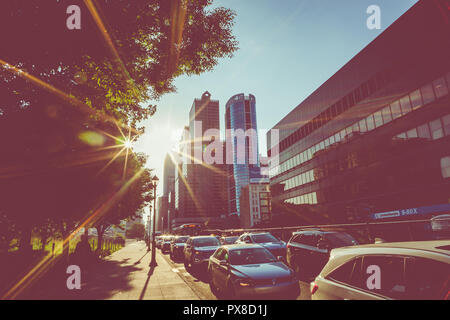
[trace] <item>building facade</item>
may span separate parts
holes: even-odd
[[[271,208],[270,185],[268,176],[264,177],[257,173],[251,173],[251,177],[248,185],[244,186],[241,190],[241,197],[240,201],[241,207],[240,220],[242,228],[251,228],[257,226],[269,226],[271,221]]]
[[[198,217],[219,218],[227,214],[227,197],[223,196],[224,191],[223,187],[226,182],[226,169],[223,165],[219,163],[208,164],[203,158],[203,153],[210,144],[214,142],[214,138],[221,138],[206,135],[206,132],[211,129],[218,131],[220,130],[219,113],[219,101],[211,99],[211,93],[205,92],[200,99],[195,99],[189,114],[189,129],[190,143],[189,159],[192,163],[188,164],[187,177],[187,184],[188,192],[193,204],[193,210],[186,210],[184,217]],[[223,144],[220,143],[220,149]],[[215,149],[214,153],[218,152]]]
[[[254,95],[237,94],[230,98],[226,105],[225,123],[226,127],[226,140],[231,142],[233,162],[233,171],[234,185],[230,186],[229,192],[230,198],[230,215],[240,215],[240,205],[241,189],[250,183],[250,168],[259,166],[259,157],[256,112],[256,99]],[[245,135],[246,132],[251,134]]]
[[[335,222],[366,221],[384,212],[415,212],[407,208],[414,208],[450,204],[450,181],[449,177],[450,157],[450,43],[449,10],[439,1],[420,1],[409,10],[277,124],[274,128],[279,130],[279,142],[268,139],[268,155],[277,144],[279,151],[279,165],[270,167],[270,181],[273,212],[292,217],[292,223],[310,223],[315,224]]]

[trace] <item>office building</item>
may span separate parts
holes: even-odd
[[[256,100],[254,95],[237,94],[231,97],[228,101],[226,105],[225,123],[226,127],[226,140],[231,142],[233,162],[233,172],[234,186],[230,186],[229,193],[231,198],[229,207],[232,211],[228,214],[240,216],[240,205],[241,189],[250,183],[250,168],[259,166],[259,157],[256,112]]]
[[[450,12],[443,1],[420,1],[409,10],[294,109],[273,128],[279,130],[279,141],[271,141],[268,134],[268,154],[279,147],[279,165],[270,167],[271,176],[270,181],[273,213],[292,217],[292,223],[316,224],[333,222],[368,221],[382,217],[415,217],[426,212],[450,212],[450,95]]]

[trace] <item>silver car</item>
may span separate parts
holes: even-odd
[[[337,299],[354,300],[391,299],[409,300],[416,299],[424,300],[429,299],[438,300],[450,298],[450,240],[436,241],[403,242],[391,243],[382,243],[341,248],[332,250],[328,262],[321,272],[311,284],[311,296],[313,300],[333,300]]]
[[[281,261],[282,257],[275,258],[268,249],[256,244],[234,244],[220,247],[209,260],[208,268],[210,279],[210,286],[213,293],[219,297],[225,297],[230,299],[241,298],[249,298],[254,296],[274,298],[296,299],[300,293],[299,283],[293,271]]]

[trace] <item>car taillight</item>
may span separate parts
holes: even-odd
[[[312,284],[311,282],[311,295],[312,295],[317,291],[318,287],[318,286],[317,284],[313,282]]]

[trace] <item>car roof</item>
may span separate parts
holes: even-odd
[[[205,238],[214,238],[218,239],[217,238],[216,236],[207,235],[203,235],[201,236],[193,236],[189,237],[192,239]]]
[[[250,244],[245,243],[241,244],[233,244],[225,245],[221,246],[224,247],[230,250],[241,249],[259,248],[265,248],[260,245],[256,244]]]
[[[408,256],[429,259],[439,261],[445,263],[450,264],[450,240],[434,240],[432,241],[421,241],[399,242],[381,243],[361,245],[351,246],[333,249],[330,253],[330,258],[327,264],[323,269],[321,273],[322,275],[326,275],[333,271],[337,267],[359,256],[380,255],[387,255]]]
[[[428,255],[445,255],[447,260],[450,256],[450,240],[433,240],[431,241],[419,241],[397,242],[392,242],[369,244],[345,247],[333,249],[331,253],[334,256],[339,256],[346,255],[344,256],[355,255],[353,256],[369,254],[390,254],[422,256],[425,257]]]

